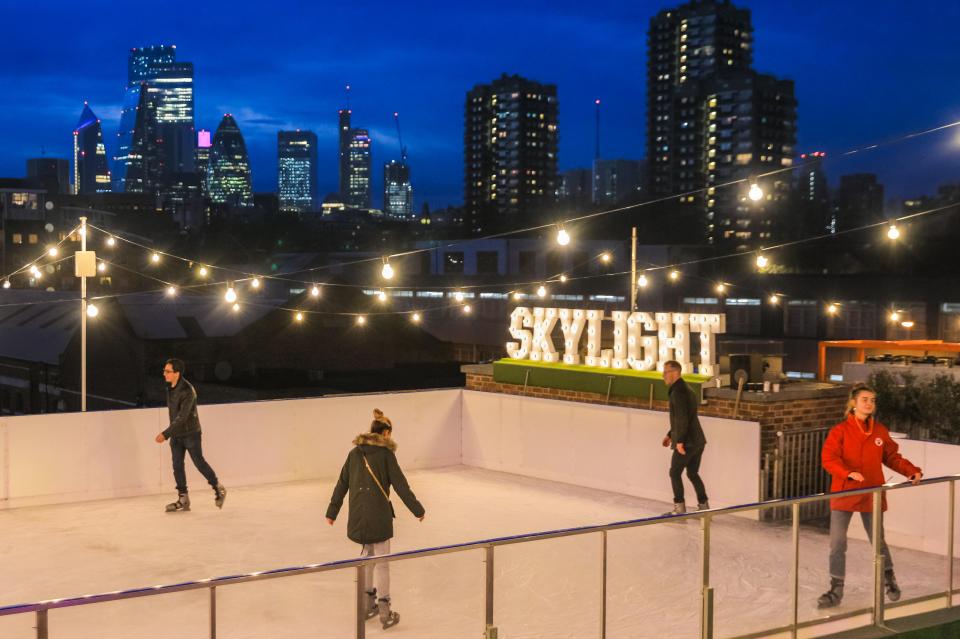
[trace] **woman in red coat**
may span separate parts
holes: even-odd
[[[832,477],[831,492],[835,492],[880,486],[884,483],[882,464],[909,478],[913,484],[920,483],[922,471],[899,454],[897,444],[891,439],[888,429],[872,417],[876,407],[876,392],[866,384],[857,384],[852,388],[848,404],[847,419],[832,428],[822,448],[822,466]],[[829,567],[832,587],[818,599],[819,608],[838,606],[843,595],[848,527],[854,512],[859,512],[868,537],[872,535],[873,495],[867,494],[831,498],[830,541]],[[893,601],[899,600],[901,593],[895,578],[890,552],[881,535],[880,550],[884,558],[886,595]],[[882,508],[886,511],[887,505],[884,495]]]

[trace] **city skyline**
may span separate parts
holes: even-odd
[[[135,17],[124,29],[104,11],[103,38],[83,45],[54,26],[50,46],[2,70],[7,82],[0,109],[9,134],[0,147],[0,174],[22,175],[28,157],[70,157],[70,131],[85,98],[103,121],[108,155],[113,155],[126,78],[127,54],[131,47],[173,43],[195,65],[196,127],[213,130],[223,113],[232,111],[248,142],[255,191],[276,191],[276,133],[282,129],[308,129],[318,133],[320,197],[337,190],[337,110],[345,105],[343,85],[352,84],[351,108],[374,140],[372,184],[382,184],[382,165],[401,154],[391,121],[394,110],[401,113],[411,169],[416,175],[417,207],[428,200],[432,207],[462,203],[462,102],[468,90],[506,72],[557,85],[560,104],[560,170],[590,166],[593,154],[593,99],[602,98],[601,156],[636,159],[644,156],[646,34],[651,16],[674,3],[625,8],[613,3],[604,12],[561,1],[558,5],[536,4],[500,11],[502,20],[531,35],[516,39],[511,28],[480,39],[495,19],[469,8],[435,5],[392,16],[409,35],[401,42],[381,27],[330,33],[330,38],[307,47],[250,32],[255,6],[235,2],[231,12],[173,2],[167,17]],[[955,180],[960,168],[946,153],[950,140],[943,136],[837,163],[835,153],[960,118],[960,87],[949,81],[948,26],[960,9],[944,2],[907,7],[854,2],[832,7],[788,7],[776,2],[735,2],[751,11],[755,30],[755,67],[795,81],[799,104],[799,151],[828,150],[824,169],[834,189],[841,174],[874,170],[891,196],[913,196],[932,192],[939,183]],[[308,30],[319,9],[296,8],[306,14],[297,20],[280,6],[272,19],[293,21],[294,31]],[[387,7],[376,3],[363,7],[335,7],[330,17],[348,21]],[[15,7],[12,12],[27,22],[40,18],[35,7]],[[22,36],[17,33],[0,48],[11,60]],[[447,22],[479,37],[466,39],[442,27]],[[235,40],[209,37],[213,29],[245,36]],[[270,47],[248,47],[250,36]],[[892,41],[910,43],[897,48],[883,44]]]

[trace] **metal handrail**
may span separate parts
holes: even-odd
[[[353,568],[357,573],[357,598],[358,608],[356,638],[364,638],[364,567],[374,564],[484,549],[486,566],[485,619],[485,637],[495,639],[497,631],[493,623],[493,560],[495,547],[566,537],[600,533],[602,542],[602,572],[601,637],[606,637],[607,535],[609,531],[690,520],[700,520],[703,532],[701,637],[713,638],[713,589],[709,584],[710,528],[713,517],[787,506],[792,508],[793,542],[793,559],[791,567],[791,579],[793,594],[792,624],[764,631],[790,632],[796,637],[798,629],[817,624],[818,620],[799,622],[797,612],[798,591],[799,505],[844,496],[872,494],[874,507],[873,540],[875,566],[873,607],[833,616],[820,621],[825,622],[872,612],[874,625],[883,625],[883,558],[879,551],[877,531],[882,530],[882,495],[889,491],[949,482],[947,570],[947,588],[942,594],[901,601],[900,606],[946,596],[946,607],[953,606],[953,554],[955,499],[955,487],[960,474],[925,479],[915,485],[908,481],[872,487],[773,500],[674,515],[665,515],[500,537],[375,556],[290,567],[169,584],[0,607],[0,617],[33,612],[37,614],[37,639],[48,639],[47,614],[48,610],[201,589],[210,590],[210,638],[216,638],[216,588],[240,583]]]

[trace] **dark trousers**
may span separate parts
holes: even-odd
[[[170,438],[170,443],[174,476],[178,493],[182,494],[188,492],[184,463],[186,451],[188,452],[196,468],[205,478],[212,487],[216,488],[218,481],[216,474],[205,459],[202,452],[201,434],[200,432],[182,436],[175,436]]]
[[[704,485],[699,475],[699,469],[704,448],[702,447],[696,450],[686,449],[686,454],[682,455],[674,450],[669,473],[674,495],[674,503],[684,503],[684,487],[682,479],[682,472],[686,469],[688,479],[693,484],[699,504],[706,503],[708,499]]]

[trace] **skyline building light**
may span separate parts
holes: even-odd
[[[558,184],[558,105],[556,84],[544,84],[514,75],[504,75],[488,84],[478,84],[466,93],[464,141],[465,181],[464,205],[470,232],[476,234],[529,222],[555,200]]]
[[[305,213],[315,211],[318,206],[317,169],[318,155],[316,134],[311,131],[278,131],[278,179],[279,209],[284,212]]]
[[[100,121],[90,108],[88,103],[84,102],[84,107],[78,122],[73,132],[74,193],[82,195],[111,192],[111,179]]]
[[[253,198],[250,166],[245,143],[239,127],[231,114],[225,114],[216,131],[212,142],[207,179],[207,187],[210,199],[214,203],[237,207],[253,207]]]
[[[348,157],[348,179],[347,190],[345,194],[345,203],[351,207],[365,209],[371,208],[371,177],[372,155],[372,142],[367,129],[351,128],[349,132]]]

